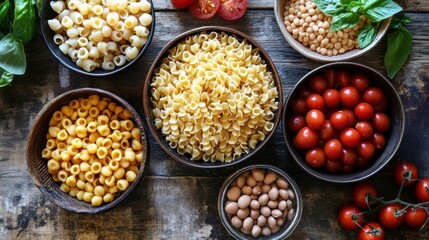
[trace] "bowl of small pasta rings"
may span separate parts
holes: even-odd
[[[144,86],[143,99],[144,110],[149,128],[159,145],[174,159],[188,166],[199,168],[220,168],[236,164],[250,158],[268,142],[278,125],[281,117],[283,96],[280,78],[271,59],[258,43],[245,34],[230,28],[214,26],[207,26],[188,31],[176,37],[163,48],[151,67]]]
[[[64,93],[54,98],[42,108],[35,120],[28,138],[26,150],[26,161],[31,178],[40,191],[50,200],[57,205],[72,212],[83,213],[95,213],[107,210],[115,206],[127,197],[136,187],[143,178],[148,151],[147,141],[142,120],[132,106],[119,96],[104,90],[93,88],[81,88]]]
[[[62,64],[73,71],[90,76],[101,77],[114,74],[127,68],[136,62],[146,51],[153,37],[155,28],[155,13],[152,0],[139,0],[135,1],[119,0],[91,0],[87,1],[81,0],[55,0],[51,1],[44,1],[41,11],[41,31],[45,42],[52,55]]]

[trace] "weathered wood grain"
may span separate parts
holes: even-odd
[[[298,183],[304,196],[304,212],[300,224],[291,239],[355,239],[356,233],[341,230],[336,221],[336,214],[341,205],[349,201],[350,185],[339,185],[321,182],[304,173],[290,157],[283,140],[281,126],[277,130],[272,140],[252,159],[237,166],[222,170],[196,170],[182,165],[169,158],[156,143],[148,131],[150,146],[150,159],[148,163],[147,177],[126,202],[108,212],[95,215],[73,214],[60,209],[45,199],[31,181],[26,170],[24,149],[28,133],[38,111],[52,98],[68,90],[83,87],[98,87],[115,93],[127,100],[144,118],[142,106],[142,87],[150,65],[165,44],[180,32],[204,25],[219,25],[232,27],[251,35],[271,56],[281,76],[285,97],[293,86],[306,72],[323,64],[305,58],[288,46],[276,24],[272,10],[254,7],[240,20],[233,22],[223,20],[218,17],[205,21],[197,21],[185,11],[171,11],[167,8],[157,14],[156,33],[147,53],[141,60],[125,72],[106,78],[92,78],[79,75],[61,66],[50,54],[39,36],[26,47],[28,66],[26,75],[16,78],[10,87],[0,89],[0,239],[119,239],[202,239],[206,238],[221,239],[231,238],[220,223],[216,210],[217,193],[225,177],[235,170],[252,163],[269,163],[285,169]],[[405,106],[407,123],[404,139],[394,162],[399,159],[411,161],[417,164],[423,175],[429,176],[429,164],[425,160],[429,157],[427,123],[426,119],[429,93],[429,36],[428,13],[410,13],[414,21],[409,26],[415,40],[410,58],[404,68],[393,81],[399,92]],[[370,180],[380,186],[381,193],[385,196],[394,196],[396,187],[392,179],[392,163]],[[354,61],[371,66],[384,74],[383,57],[386,46],[385,40],[370,53]],[[388,239],[429,239],[429,231],[389,230]],[[164,0],[162,2],[166,5],[170,1]],[[421,5],[428,4],[422,0]]]

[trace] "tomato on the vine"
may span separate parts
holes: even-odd
[[[374,185],[373,184],[364,182],[365,183],[359,183],[354,186],[352,191],[352,195],[353,203],[359,207],[362,208],[368,208],[368,206],[372,206],[374,204],[369,201],[367,203],[367,195],[369,194],[374,197],[378,197],[377,191]]]
[[[397,228],[401,226],[405,219],[405,215],[403,213],[402,216],[399,212],[404,208],[401,204],[397,203],[393,203],[391,204],[385,205],[379,212],[379,220],[381,224],[385,227],[390,229]]]
[[[173,0],[171,1],[174,7],[177,8],[188,8],[193,5],[198,1],[196,0]]]
[[[195,4],[190,7],[189,10],[196,18],[203,19],[208,19],[214,16],[218,10],[220,5],[220,0],[198,0]]]
[[[409,162],[401,162],[397,164],[396,164],[394,172],[395,182],[399,185],[401,185],[405,177],[404,174],[409,171],[411,171],[411,179],[417,179],[418,177],[418,173],[417,168],[413,163]],[[404,186],[409,186],[413,185],[414,182],[412,181],[405,180],[404,182]]]
[[[357,214],[359,214],[362,212],[361,209],[353,205],[349,204],[342,207],[339,212],[338,217],[338,218],[340,225],[343,229],[350,230],[357,229],[364,221],[364,216],[362,215],[357,216]]]
[[[358,236],[358,240],[383,240],[385,237],[385,232],[381,225],[378,223],[374,222],[370,222],[363,226],[363,227],[359,232]]]
[[[416,185],[416,196],[419,202],[425,202],[429,201],[429,177],[425,177],[425,178],[419,180]]]
[[[412,228],[419,229],[425,224],[428,218],[428,213],[425,209],[421,208],[408,208],[405,214],[405,225],[406,225]]]
[[[219,8],[218,13],[221,17],[227,20],[236,20],[242,17],[245,13],[247,9],[248,4],[248,0],[221,0],[221,4]]]

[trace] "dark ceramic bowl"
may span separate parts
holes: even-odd
[[[299,187],[295,181],[286,173],[282,170],[274,166],[262,164],[248,166],[236,171],[227,178],[222,185],[218,195],[218,203],[217,203],[219,215],[223,225],[230,234],[236,239],[263,239],[278,240],[287,238],[295,229],[298,225],[302,215],[303,207],[303,198],[300,191]],[[293,192],[295,196],[292,201],[294,212],[290,220],[286,219],[284,223],[280,228],[278,232],[265,236],[261,235],[257,238],[252,237],[250,234],[243,234],[240,229],[235,228],[231,223],[231,218],[225,210],[226,205],[228,200],[227,193],[231,184],[243,173],[253,169],[263,169],[263,170],[275,172],[279,177],[283,177],[289,183],[289,187]]]
[[[58,61],[69,69],[84,75],[96,77],[103,77],[115,74],[126,69],[135,63],[144,55],[148,48],[151,42],[154,35],[155,29],[155,12],[153,2],[152,0],[147,0],[151,5],[152,23],[150,27],[149,32],[147,43],[141,47],[139,53],[136,58],[131,61],[127,61],[124,66],[116,67],[110,71],[98,68],[91,72],[87,72],[73,62],[69,56],[62,53],[58,45],[54,42],[53,38],[56,33],[52,30],[50,28],[48,24],[48,20],[55,18],[58,14],[52,9],[50,5],[50,1],[46,0],[43,3],[40,13],[41,23],[41,32],[44,40],[49,50],[52,54]]]
[[[349,62],[340,62],[336,63],[332,63],[321,66],[309,72],[294,86],[286,100],[284,110],[282,127],[285,141],[290,153],[301,168],[311,175],[315,177],[326,181],[340,183],[347,183],[360,181],[369,177],[376,173],[381,169],[392,159],[399,147],[404,134],[405,122],[405,118],[403,106],[399,94],[389,80],[375,70],[367,66],[361,64]],[[291,101],[296,98],[301,87],[306,86],[311,76],[317,74],[322,74],[325,70],[330,68],[335,69],[344,69],[354,73],[360,73],[366,75],[369,81],[372,85],[380,88],[384,93],[388,101],[388,106],[386,112],[390,119],[390,129],[385,133],[386,139],[386,143],[385,148],[375,154],[368,166],[363,168],[357,168],[353,171],[349,173],[330,173],[324,170],[324,168],[318,169],[311,168],[306,162],[305,157],[305,152],[298,150],[293,143],[293,135],[289,130],[287,126],[287,120],[291,115]]]
[[[236,30],[230,28],[215,26],[208,26],[194,29],[186,32],[176,37],[165,46],[158,55],[150,69],[145,82],[143,93],[143,104],[147,122],[150,130],[155,139],[164,150],[174,159],[186,165],[198,168],[220,168],[230,166],[244,161],[252,156],[266,144],[272,136],[280,121],[281,117],[283,96],[280,78],[274,64],[268,55],[259,44],[247,35]],[[257,143],[256,147],[233,161],[229,162],[215,162],[199,160],[197,161],[191,160],[191,156],[179,154],[176,149],[173,149],[169,144],[159,129],[155,125],[153,113],[153,106],[150,99],[152,98],[151,85],[155,69],[159,67],[162,61],[168,54],[170,49],[177,45],[181,41],[190,36],[203,32],[213,32],[211,31],[224,32],[230,35],[234,35],[240,40],[246,39],[249,44],[258,49],[261,56],[265,61],[268,70],[272,72],[274,81],[278,92],[278,96],[277,100],[279,104],[278,109],[272,122],[274,123],[274,129],[267,134],[264,140]]]
[[[26,161],[30,175],[34,183],[47,198],[60,207],[72,212],[81,213],[96,213],[105,211],[115,206],[125,199],[136,187],[143,178],[147,158],[148,148],[146,134],[144,128],[143,122],[133,107],[120,97],[114,94],[104,90],[92,88],[83,88],[69,91],[56,97],[46,104],[40,111],[35,120],[30,132],[26,148]],[[82,97],[86,98],[94,93],[101,97],[107,97],[129,111],[136,126],[140,129],[141,135],[141,139],[143,150],[143,158],[139,167],[139,171],[134,182],[130,183],[130,186],[110,203],[104,203],[97,207],[83,201],[81,201],[60,190],[60,185],[53,181],[52,175],[48,172],[47,159],[42,158],[42,151],[45,147],[46,143],[46,133],[47,135],[50,120],[54,112],[60,109],[63,105],[67,105],[72,100],[77,99]]]

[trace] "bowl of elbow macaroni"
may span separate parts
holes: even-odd
[[[44,194],[54,203],[63,208],[73,212],[84,213],[95,213],[107,210],[118,204],[133,191],[143,177],[147,155],[147,141],[142,121],[136,111],[125,100],[114,94],[100,89],[90,88],[83,88],[70,91],[58,96],[45,105],[36,117],[28,139],[26,154],[28,168],[33,181],[40,190]]]
[[[200,168],[217,168],[229,166],[246,160],[263,147],[273,134],[279,122],[283,96],[281,84],[276,68],[266,52],[262,49],[260,45],[248,36],[231,28],[209,26],[194,29],[179,35],[165,46],[154,62],[147,77],[144,87],[143,98],[144,110],[149,127],[157,142],[172,158],[189,166]]]
[[[85,75],[94,76],[107,76],[118,72],[126,68],[135,62],[144,54],[153,37],[155,26],[155,15],[152,0],[136,0],[132,1],[122,0],[91,0],[87,1],[81,0],[53,0],[44,2],[41,12],[41,24],[42,34],[49,49],[55,58],[68,68]]]

